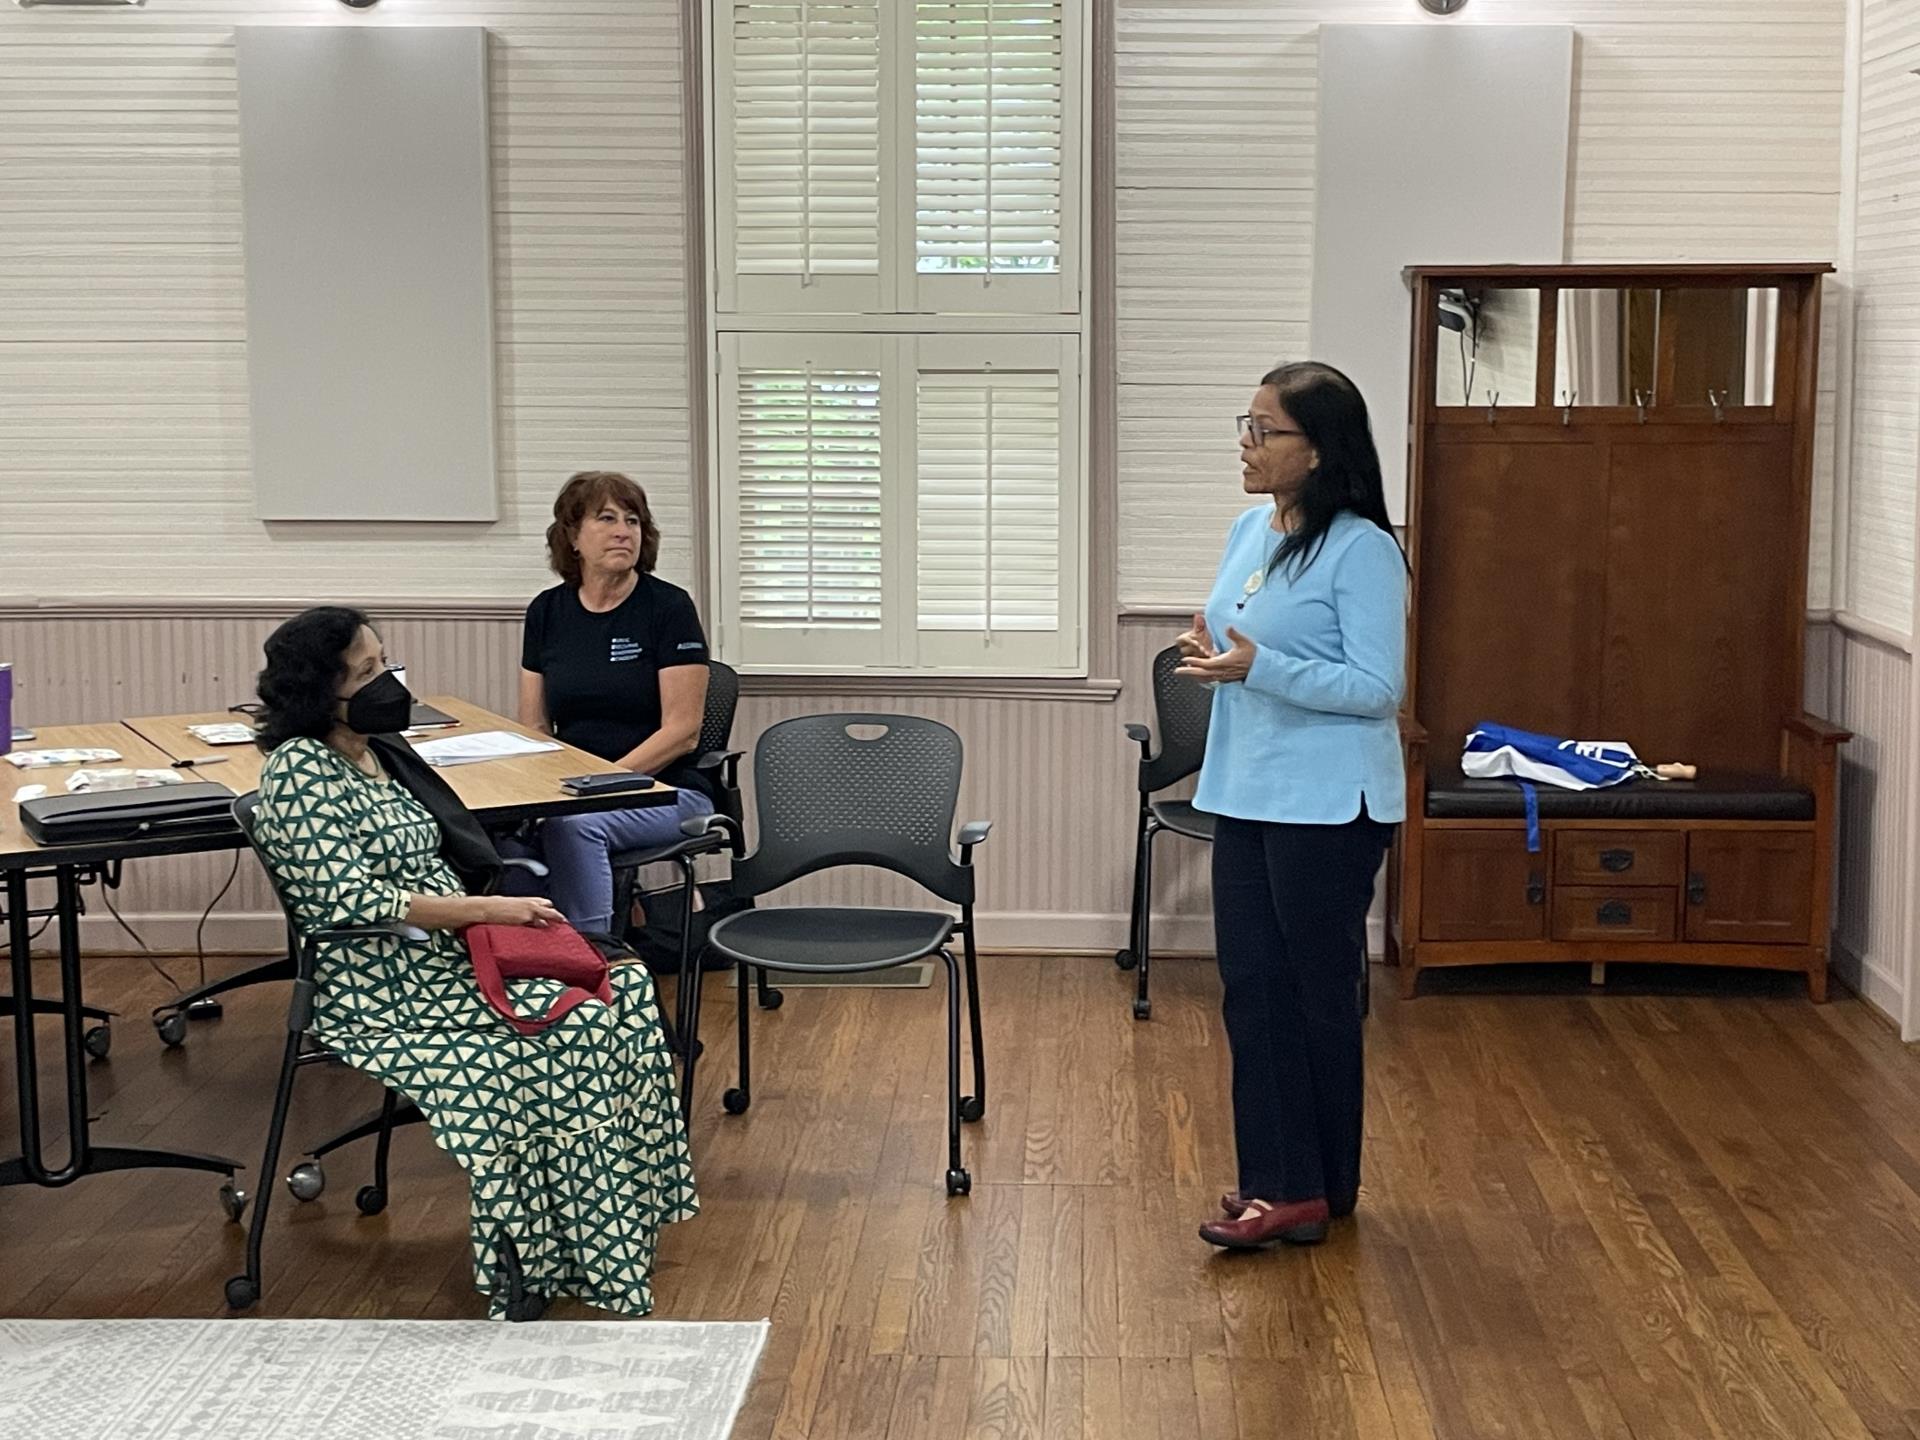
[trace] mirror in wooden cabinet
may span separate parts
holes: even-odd
[[[1772,405],[1779,306],[1778,290],[1729,287],[1570,289],[1557,293],[1553,400],[1557,405],[1708,409]]]
[[[1435,370],[1435,404],[1444,407],[1475,406],[1522,407],[1534,404],[1540,340],[1540,293],[1532,288],[1447,288],[1439,294],[1436,318],[1438,342]]]

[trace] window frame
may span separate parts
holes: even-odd
[[[1084,681],[1091,671],[1095,571],[1090,422],[1098,406],[1089,389],[1093,318],[1087,298],[1093,231],[1093,24],[1098,0],[1062,0],[1062,191],[1060,268],[1053,274],[920,275],[916,270],[914,110],[917,50],[913,8],[884,1],[881,80],[881,260],[877,286],[860,277],[820,277],[803,297],[781,276],[768,286],[745,285],[733,269],[733,175],[725,160],[732,134],[732,93],[725,73],[735,0],[698,0],[706,142],[699,157],[704,188],[706,451],[713,461],[698,500],[715,522],[705,528],[706,607],[717,655],[749,675],[827,675],[864,681],[906,676],[948,682]],[[814,353],[857,353],[860,345],[877,345],[892,416],[883,421],[883,636],[864,648],[848,641],[866,631],[806,630],[774,646],[739,619],[737,537],[741,495],[733,483],[739,446],[733,385],[743,355],[803,354],[809,337],[825,342]],[[916,481],[917,351],[930,343],[936,352],[1016,355],[1057,354],[1062,405],[1060,627],[1056,632],[920,632],[911,557],[917,548]]]

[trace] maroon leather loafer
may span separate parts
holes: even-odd
[[[1318,1244],[1326,1238],[1330,1214],[1324,1197],[1278,1205],[1251,1198],[1239,1218],[1210,1221],[1200,1227],[1199,1236],[1209,1244],[1228,1249],[1256,1249],[1279,1243],[1302,1245]]]

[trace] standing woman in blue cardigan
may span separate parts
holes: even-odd
[[[1229,1249],[1319,1242],[1332,1219],[1352,1214],[1358,1193],[1364,1095],[1362,1013],[1366,926],[1377,871],[1406,802],[1397,716],[1405,685],[1407,565],[1391,530],[1364,399],[1348,377],[1321,363],[1295,363],[1266,374],[1239,426],[1243,487],[1263,501],[1235,521],[1206,610],[1179,641],[1185,657],[1178,673],[1214,685],[1211,725],[1195,805],[1218,817],[1212,854],[1216,941],[1230,1051],[1239,1184],[1200,1232],[1206,1242]]]

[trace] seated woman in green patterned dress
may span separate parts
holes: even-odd
[[[359,611],[323,606],[290,619],[268,638],[257,691],[263,706],[256,841],[301,928],[401,919],[430,933],[425,942],[360,942],[333,948],[320,957],[311,1032],[327,1048],[415,1102],[436,1138],[471,1174],[471,1242],[477,1283],[500,1316],[508,1300],[496,1278],[511,1271],[513,1251],[531,1297],[570,1296],[613,1311],[643,1316],[652,1308],[650,1277],[660,1225],[693,1216],[697,1202],[672,1065],[649,975],[639,964],[613,967],[613,1005],[589,999],[539,1034],[519,1034],[482,997],[458,932],[475,923],[545,926],[562,919],[547,900],[467,893],[449,860],[448,836],[482,836],[462,808],[444,828],[380,760],[405,742],[382,738],[407,727],[412,697],[387,669],[381,640]],[[514,981],[509,991],[520,1014],[543,1014],[563,987],[550,980]],[[437,808],[459,803],[429,775]]]

